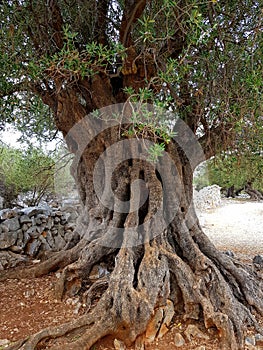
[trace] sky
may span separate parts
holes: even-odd
[[[6,144],[7,145],[16,148],[26,147],[28,145],[25,143],[18,142],[19,137],[21,136],[21,132],[17,131],[14,127],[10,126],[4,131],[0,132],[0,140]],[[55,150],[57,145],[57,141],[54,140],[43,145],[44,150],[50,151]],[[31,139],[30,141],[37,146],[38,144],[37,140]]]
[[[13,128],[11,128],[5,131],[0,133],[0,137],[1,141],[10,146],[18,148],[20,147],[20,144],[17,142],[18,138],[22,135],[18,131]]]

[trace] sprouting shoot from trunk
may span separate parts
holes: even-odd
[[[57,253],[36,266],[1,272],[0,280],[28,277],[33,278],[58,270],[62,274],[55,287],[56,297],[62,300],[74,296],[82,302],[81,314],[65,325],[45,329],[10,346],[14,350],[61,349],[61,337],[64,350],[77,350],[88,349],[105,335],[111,335],[129,345],[135,342],[140,349],[169,330],[175,320],[179,319],[186,324],[199,323],[212,337],[218,337],[223,349],[243,349],[246,332],[249,326],[262,333],[256,317],[263,314],[263,295],[262,278],[258,271],[219,251],[203,232],[196,215],[192,200],[193,171],[199,163],[217,155],[231,157],[231,150],[238,152],[241,147],[245,154],[262,150],[262,9],[258,1],[137,0],[73,0],[21,0],[17,1],[5,0],[0,7],[0,42],[1,52],[0,97],[1,111],[0,130],[11,121],[31,139],[36,134],[40,139],[61,132],[70,152],[75,156],[72,168],[82,206],[75,233],[79,240],[75,245]],[[99,270],[97,279],[92,277],[95,267]]]

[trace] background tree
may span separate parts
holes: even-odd
[[[194,140],[198,140],[207,159],[223,149],[235,145],[235,135],[246,118],[254,124],[262,113],[262,11],[258,1],[224,1],[168,0],[160,1],[134,0],[114,1],[50,0],[46,1],[23,0],[7,1],[1,5],[1,71],[2,122],[13,121],[29,128],[39,125],[39,103],[46,106],[45,130],[49,128],[52,115],[55,127],[63,133],[69,148],[79,158],[73,170],[83,205],[83,211],[77,228],[82,238],[78,245],[67,251],[62,251],[46,262],[23,272],[10,272],[2,277],[37,276],[59,268],[65,268],[56,289],[58,296],[82,294],[88,304],[100,286],[101,298],[88,313],[66,325],[46,330],[12,347],[36,348],[38,343],[78,330],[79,337],[64,349],[87,349],[104,335],[112,334],[130,344],[145,333],[152,317],[160,312],[169,299],[177,314],[186,320],[197,319],[207,328],[214,329],[226,350],[243,348],[245,327],[251,325],[260,330],[253,313],[263,314],[262,280],[250,268],[218,251],[202,232],[192,205],[192,176],[194,168],[202,159]],[[105,280],[93,284],[88,275],[94,265],[102,262],[106,264],[109,274]],[[109,176],[108,170],[117,158],[123,160]],[[126,148],[108,149],[121,141],[130,145]],[[160,107],[168,109],[168,114],[158,112]],[[112,108],[111,118],[104,118]],[[92,177],[99,168],[98,178]],[[144,102],[150,103],[152,107],[146,108]],[[115,126],[107,119],[115,119]],[[130,102],[138,102],[135,108]],[[118,106],[105,108],[113,104]]]
[[[15,205],[19,194],[26,194],[27,192],[31,192],[28,198],[28,205],[37,205],[43,197],[54,192],[54,183],[55,159],[44,153],[41,149],[35,148],[30,148],[23,150],[12,148],[13,147],[2,146],[0,149],[0,175],[3,185],[3,192],[2,194],[5,200],[5,207],[9,208]]]
[[[262,156],[259,151],[258,153],[249,153],[248,155],[242,154],[242,157],[238,154],[226,154],[224,158],[214,159],[208,163],[209,184],[215,183],[222,187],[226,195],[234,197],[243,191],[248,191],[252,199],[263,199],[261,192],[262,190],[262,173],[263,167],[262,160]]]
[[[263,189],[262,177],[263,165],[262,153],[263,147],[262,123],[253,123],[249,120],[244,119],[242,124],[237,132],[235,146],[220,153],[200,166],[200,171],[196,174],[195,183],[197,189],[213,184],[217,184],[221,186],[226,195],[234,197],[242,191],[246,191],[250,195],[252,199],[260,200],[263,198],[261,192]]]

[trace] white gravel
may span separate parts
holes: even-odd
[[[219,249],[227,249],[237,251],[241,251],[252,254],[263,254],[263,202],[257,202],[223,199],[221,204],[218,208],[206,210],[207,211],[198,212],[200,223],[204,231]]]

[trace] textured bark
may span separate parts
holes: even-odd
[[[234,198],[236,197],[235,191],[235,187],[233,184],[231,187],[227,188],[226,195],[227,198],[231,197]]]
[[[12,345],[9,349],[21,349],[28,350],[48,347],[52,349],[58,349],[52,339],[77,331],[80,337],[62,347],[66,350],[90,349],[92,345],[104,336],[110,334],[130,345],[139,338],[146,342],[151,340],[149,336],[154,317],[163,310],[167,303],[172,303],[176,316],[181,315],[185,321],[198,320],[208,329],[214,329],[224,349],[244,349],[244,332],[248,326],[253,326],[258,332],[262,331],[254,318],[256,313],[263,315],[263,290],[262,280],[256,272],[234,259],[218,251],[202,231],[192,205],[192,171],[190,163],[181,148],[174,142],[166,149],[176,166],[176,172],[165,159],[160,159],[159,168],[135,156],[140,151],[138,144],[126,150],[126,158],[111,175],[111,186],[114,198],[107,187],[102,204],[95,193],[93,175],[97,161],[103,150],[121,138],[118,128],[113,128],[100,134],[91,141],[83,152],[74,173],[77,181],[83,203],[83,211],[78,221],[77,230],[82,238],[79,244],[70,250],[59,253],[55,258],[56,263],[44,262],[29,272],[34,276],[65,266],[56,288],[57,297],[62,298],[66,296],[82,295],[82,300],[87,306],[86,313],[70,323],[54,328],[45,329],[23,341]],[[103,263],[109,274],[94,281],[90,277],[91,270],[98,263]],[[107,171],[105,162],[105,168],[100,188],[106,187]],[[97,304],[91,301],[99,292],[101,296]],[[146,189],[148,194],[147,200],[143,203]],[[138,179],[144,180],[138,185],[134,181]],[[124,208],[129,200],[129,208]],[[136,209],[139,202],[140,208]]]
[[[172,305],[176,314],[188,321],[199,320],[207,329],[213,328],[221,341],[223,349],[243,349],[245,328],[250,325],[261,331],[253,315],[257,313],[263,314],[263,295],[262,280],[255,271],[217,250],[202,231],[192,205],[192,175],[194,168],[202,159],[197,148],[193,147],[191,135],[184,128],[175,130],[179,136],[166,147],[167,156],[160,159],[157,168],[148,162],[145,157],[140,157],[146,143],[141,134],[136,135],[134,144],[128,137],[129,126],[123,120],[110,127],[99,118],[85,117],[95,110],[115,104],[126,103],[129,111],[129,96],[125,94],[125,87],[132,88],[136,94],[146,87],[162,99],[162,91],[167,88],[166,96],[172,95],[181,118],[192,132],[204,130],[199,142],[207,159],[235,144],[233,131],[235,127],[231,108],[222,109],[212,122],[207,113],[214,101],[222,101],[222,106],[227,106],[243,94],[246,101],[247,92],[242,90],[235,95],[237,76],[230,74],[232,65],[237,63],[237,72],[241,63],[233,57],[223,68],[227,72],[221,79],[208,79],[211,91],[203,96],[203,88],[186,82],[192,78],[186,74],[182,82],[164,83],[168,79],[160,80],[161,72],[169,73],[168,59],[175,59],[182,68],[193,65],[193,76],[197,67],[192,59],[188,62],[191,51],[198,59],[198,50],[213,49],[204,43],[192,46],[189,40],[194,27],[199,30],[198,17],[196,23],[190,23],[199,10],[190,3],[179,1],[174,5],[175,23],[166,22],[168,17],[164,16],[164,27],[172,25],[174,34],[167,33],[167,38],[159,43],[158,30],[153,36],[157,38],[148,46],[136,27],[138,19],[156,18],[155,7],[162,20],[162,2],[152,2],[144,0],[126,0],[121,2],[121,19],[108,18],[110,5],[114,8],[117,3],[106,0],[72,2],[68,1],[49,0],[37,2],[29,1],[27,9],[30,20],[25,34],[31,41],[37,55],[45,59],[56,54],[60,57],[61,49],[66,43],[63,33],[63,24],[68,25],[82,39],[74,38],[75,50],[82,51],[85,44],[93,42],[104,44],[110,41],[120,42],[126,47],[125,57],[116,57],[116,62],[104,62],[93,68],[96,74],[83,77],[83,73],[70,71],[66,74],[54,63],[44,73],[47,77],[36,82],[30,77],[27,85],[19,83],[7,93],[27,89],[38,95],[54,112],[56,127],[62,132],[70,151],[77,156],[72,170],[75,177],[83,207],[76,229],[81,238],[79,243],[74,247],[56,254],[37,266],[24,270],[9,271],[1,274],[0,281],[9,278],[36,277],[58,269],[64,269],[55,290],[58,298],[80,294],[87,307],[86,314],[61,327],[46,329],[9,347],[9,349],[37,349],[46,347],[56,349],[53,339],[71,333],[80,335],[71,343],[62,347],[66,350],[89,349],[97,340],[110,333],[129,344],[140,338],[143,342],[152,339],[151,328],[160,321],[157,335],[162,333],[166,305]],[[208,15],[212,29],[218,20],[225,37],[236,38],[234,32],[242,27],[243,19],[241,11],[231,21],[211,4]],[[90,273],[96,264],[104,264],[109,274],[94,281],[90,278]],[[83,13],[82,23],[74,29],[76,4]],[[107,149],[121,141],[129,141],[128,147],[117,148],[114,154]],[[115,159],[123,159],[111,173],[111,164],[115,164]],[[210,77],[209,60],[207,66],[200,65]],[[114,38],[107,33],[107,28],[115,30]],[[93,300],[98,293],[102,296],[96,305]],[[151,132],[145,139],[156,142]],[[224,53],[220,45],[215,45],[219,53]],[[205,19],[205,3],[201,9]],[[108,157],[108,163],[103,159],[102,154]],[[224,27],[231,22],[231,30]],[[94,179],[99,161],[100,167]]]
[[[263,200],[263,196],[261,192],[255,189],[253,189],[252,184],[251,182],[247,182],[247,184],[245,186],[245,192],[246,192],[250,195],[250,199],[257,201],[262,200]]]

